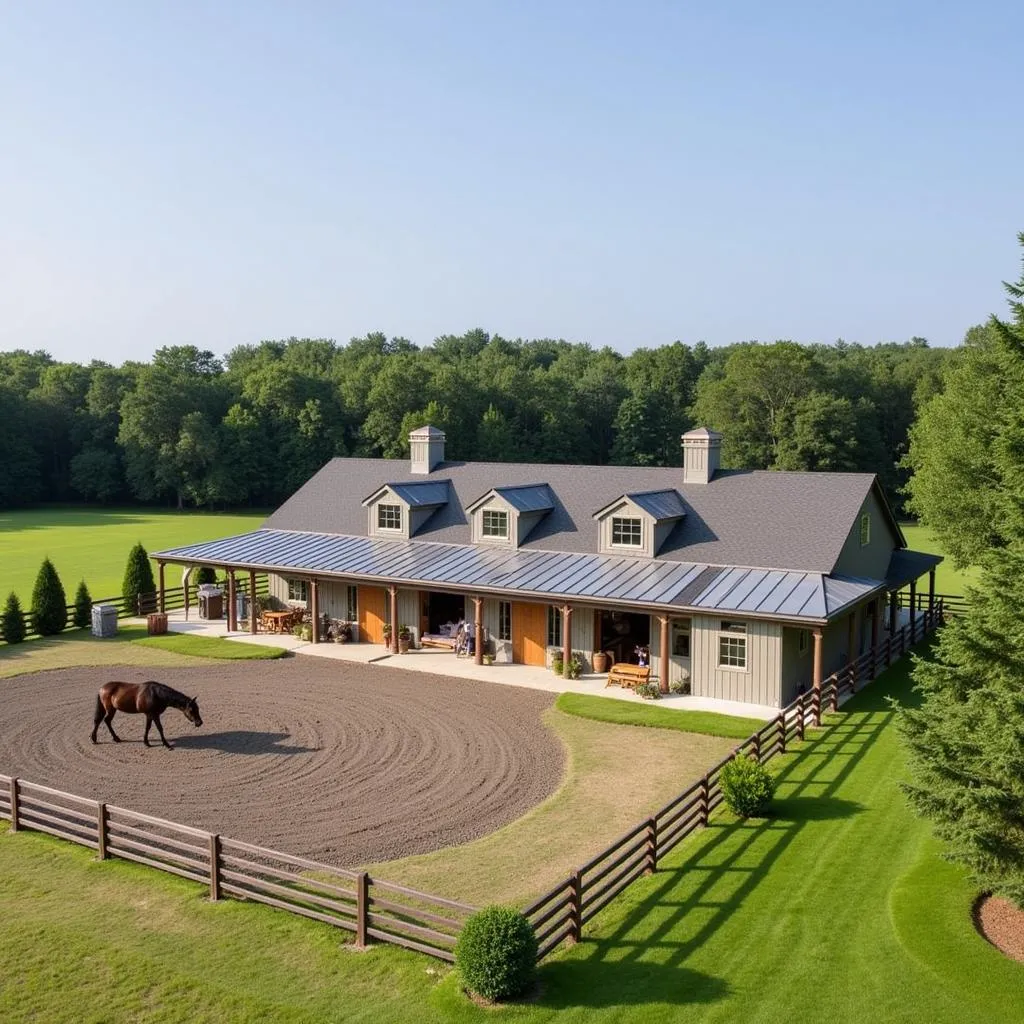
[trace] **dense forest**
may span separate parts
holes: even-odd
[[[236,347],[223,360],[189,345],[162,348],[149,363],[60,363],[43,352],[0,352],[0,508],[46,501],[133,502],[221,507],[277,505],[333,455],[401,457],[409,430],[428,422],[447,431],[449,459],[680,465],[680,434],[698,424],[723,432],[727,467],[878,471],[893,502],[900,506],[907,473],[901,465],[911,426],[924,403],[941,391],[944,365],[955,356],[950,350],[933,349],[922,339],[871,346],[742,343],[720,348],[676,343],[628,354],[555,340],[510,340],[475,329],[463,335],[446,335],[421,348],[404,339],[371,334],[342,345],[323,339],[290,339]]]

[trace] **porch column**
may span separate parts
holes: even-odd
[[[474,608],[474,658],[477,665],[483,665],[483,621],[482,614],[483,598],[479,596],[473,596]]]
[[[929,572],[928,610],[930,619],[934,612],[936,592],[936,571],[933,567]]]
[[[569,666],[572,656],[571,628],[573,608],[567,604],[562,607],[562,628],[563,650],[563,663],[566,669]]]
[[[399,630],[398,615],[398,608],[397,585],[392,584],[388,586],[390,604],[391,632],[391,641],[390,648],[394,654],[398,654],[398,634]]]
[[[896,632],[898,615],[897,602],[897,595],[896,591],[889,592],[889,624],[890,640],[894,637]]]
[[[915,639],[916,602],[916,580],[912,580],[910,584],[910,628],[911,642]]]
[[[813,645],[813,689],[820,691],[823,679],[823,633],[821,627],[812,631]]]
[[[228,569],[227,572],[228,594],[228,632],[236,632],[238,627],[237,620],[236,583],[233,570]]]
[[[319,608],[319,588],[317,579],[312,579],[310,582],[310,598],[312,625],[312,643],[319,643],[320,639]]]
[[[874,649],[878,646],[880,607],[877,597],[872,606],[871,633],[871,648]]]
[[[856,638],[856,610],[850,613],[848,621],[848,643],[847,662],[849,663],[855,660],[856,656],[854,649]]]
[[[662,694],[669,694],[669,684],[670,652],[669,638],[671,618],[667,615],[658,615],[660,645],[659,654],[659,689]]]
[[[165,612],[165,563],[161,560],[158,564],[158,574],[159,578],[158,591],[158,610],[161,614]]]
[[[250,620],[250,631],[253,635],[257,633],[257,617],[256,594],[256,574],[254,570],[249,570],[249,598]]]

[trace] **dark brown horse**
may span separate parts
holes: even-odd
[[[147,747],[150,728],[154,721],[164,746],[172,750],[163,732],[160,716],[168,707],[180,709],[188,720],[198,727],[203,725],[196,698],[190,698],[168,686],[155,681],[147,681],[140,684],[112,681],[103,685],[98,692],[91,738],[93,743],[97,743],[97,731],[101,722],[105,722],[114,742],[120,742],[120,738],[114,733],[111,723],[116,711],[145,714],[146,720],[143,742]]]

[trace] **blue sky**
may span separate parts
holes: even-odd
[[[937,344],[956,344],[968,326],[1006,308],[1000,280],[1017,278],[1024,213],[1023,64],[1024,4],[1016,3],[569,2],[95,3],[0,0],[0,348],[45,348],[60,358],[143,359],[160,345],[191,343],[223,353],[237,344],[290,335],[346,338],[377,329],[418,342],[477,326],[511,337],[561,337],[625,350],[675,340],[902,340],[918,334]]]

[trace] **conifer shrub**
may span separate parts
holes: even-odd
[[[75,595],[73,619],[74,626],[78,628],[86,628],[90,626],[92,601],[87,585],[83,579],[79,584]]]
[[[45,558],[40,567],[32,592],[31,612],[34,631],[42,636],[59,634],[67,625],[67,601],[64,589],[55,568],[49,558]]]
[[[723,766],[719,778],[719,782],[725,803],[733,813],[742,818],[763,817],[768,809],[775,791],[775,780],[765,767],[750,757],[743,756],[735,758]]]
[[[461,932],[455,950],[456,965],[467,988],[472,992],[490,1001],[501,1001],[521,995],[528,991],[535,981],[537,944],[532,927],[523,915],[513,908],[490,906],[479,911],[468,919]]]
[[[137,543],[130,551],[122,583],[122,595],[127,610],[134,613],[138,610],[138,599],[140,594],[152,594],[156,589],[152,569],[146,550],[141,543]]]
[[[9,644],[20,643],[25,639],[25,628],[24,619],[19,599],[15,593],[11,592],[6,600],[0,622],[0,631],[4,640]]]
[[[216,584],[217,580],[216,572],[211,566],[201,566],[196,573],[195,581],[197,585]]]

